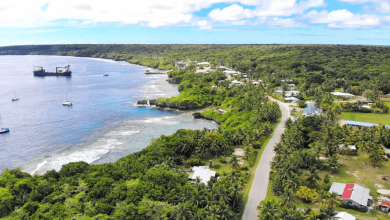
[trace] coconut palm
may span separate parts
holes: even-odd
[[[232,168],[235,169],[239,169],[240,166],[239,163],[238,157],[236,155],[232,154],[230,158],[229,163],[230,163]]]
[[[340,154],[343,154],[345,158],[346,161],[346,155],[348,154],[349,150],[348,146],[345,144],[343,144],[339,150]]]
[[[311,188],[315,188],[317,184],[317,181],[322,179],[319,177],[318,170],[316,167],[312,167],[308,170],[311,171],[307,174],[304,175],[308,176],[306,180],[307,181],[308,181],[310,189]]]
[[[280,205],[281,205],[279,200],[275,197],[271,197],[271,198],[263,200],[259,205],[257,208],[260,212],[258,216],[260,220],[276,220],[280,219],[279,217]]]
[[[376,148],[376,149],[372,151],[369,155],[369,159],[373,165],[373,166],[377,166],[376,165],[384,160],[383,155],[383,150],[378,148]]]
[[[173,214],[175,219],[182,220],[192,219],[193,215],[192,211],[190,210],[189,205],[188,203],[180,203],[177,207]]]

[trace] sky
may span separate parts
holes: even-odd
[[[103,1],[91,0],[0,0],[0,46],[17,45],[48,44],[352,44],[375,45],[390,45],[390,0],[237,0],[109,0]]]

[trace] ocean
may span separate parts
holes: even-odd
[[[136,101],[140,99],[150,99],[162,97],[178,96],[177,85],[166,83],[167,75],[144,75],[147,67],[109,60],[89,58],[50,56],[0,56],[0,112],[3,127],[9,127],[10,133],[0,134],[0,171],[6,168],[12,169],[19,167],[24,171],[33,174],[43,174],[50,169],[60,170],[61,166],[70,162],[81,161],[94,164],[113,162],[124,156],[141,150],[150,144],[151,140],[162,135],[169,135],[180,129],[201,129],[206,128],[215,129],[219,126],[211,121],[195,119],[191,116],[192,112],[163,109],[147,106],[137,106]],[[61,67],[69,64],[73,72],[71,77],[57,77],[53,76],[35,77],[32,72],[34,66],[41,66],[48,71],[55,71],[55,67]],[[73,106],[65,106],[61,104],[67,100],[73,101]],[[15,93],[19,101],[11,101]]]

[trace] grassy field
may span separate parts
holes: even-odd
[[[353,156],[348,156],[340,155],[339,160],[342,165],[341,170],[335,173],[331,174],[331,182],[350,183],[355,183],[370,189],[370,195],[373,196],[374,200],[379,196],[377,192],[378,189],[390,189],[390,162],[385,161],[375,167],[371,165],[368,159],[368,155],[365,153],[360,153],[359,155]],[[389,216],[387,214],[374,210],[374,214],[372,215],[348,209],[337,208],[338,211],[346,211],[352,214],[357,214],[363,216],[374,217],[380,219],[389,219]],[[321,171],[321,175],[322,179],[327,171]],[[385,176],[387,180],[383,179]]]
[[[348,112],[342,112],[340,116],[339,115],[339,119],[349,120],[356,121],[372,123],[386,125],[390,125],[390,115],[389,113],[385,114],[377,113],[366,113]]]

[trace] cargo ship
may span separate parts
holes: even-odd
[[[43,69],[43,67],[38,66],[34,66],[33,69],[34,76],[71,76],[72,72],[70,69],[70,65],[68,65],[64,67],[56,67],[56,71],[54,72],[48,72]]]

